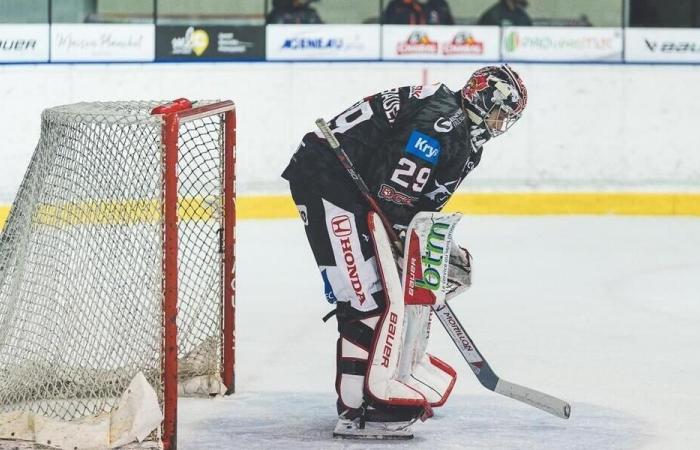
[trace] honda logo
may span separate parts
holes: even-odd
[[[333,218],[331,222],[334,235],[338,237],[344,237],[352,234],[352,227],[350,219],[347,215],[341,215]]]

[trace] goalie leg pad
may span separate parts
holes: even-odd
[[[446,402],[451,393],[456,381],[456,371],[446,363],[438,358],[426,353],[423,358],[414,365],[410,378],[405,382],[410,386],[422,393],[426,398],[432,407],[440,407]]]
[[[374,342],[369,354],[369,366],[365,384],[365,392],[372,400],[381,404],[399,406],[422,407],[429,411],[429,406],[424,396],[419,392],[410,386],[397,379],[398,375],[399,358],[402,351],[404,332],[404,305],[401,284],[387,233],[377,214],[372,212],[368,215],[368,223],[375,247],[375,252],[384,290],[386,305],[383,313],[375,330]]]
[[[379,319],[379,315],[372,316],[362,319],[348,319],[341,312],[338,316],[338,327],[340,334],[337,344],[337,358],[336,391],[338,395],[339,405],[343,408],[358,409],[362,407],[364,400],[364,392],[365,378],[368,368],[368,352],[373,341],[374,329]]]
[[[435,357],[426,353],[430,333],[431,317],[431,307],[423,305],[406,305],[405,332],[404,345],[399,364],[399,379],[421,393],[429,403],[431,407],[438,407],[443,405],[449,396],[456,381],[456,371],[446,363]]]

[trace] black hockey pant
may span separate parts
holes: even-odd
[[[292,180],[289,185],[304,225],[307,237],[322,277],[326,299],[331,303],[335,303],[338,327],[336,388],[339,408],[360,408],[364,400],[364,381],[368,366],[368,356],[373,342],[374,330],[385,305],[384,296],[373,247],[367,224],[368,204],[349,180],[339,180],[337,190],[321,195],[303,182]]]

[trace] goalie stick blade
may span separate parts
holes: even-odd
[[[562,400],[545,393],[513,383],[503,380],[499,380],[494,391],[498,393],[542,410],[561,418],[566,419],[570,418],[571,407],[568,403]]]
[[[500,394],[527,404],[564,419],[569,419],[571,408],[567,402],[542,392],[500,379],[494,372],[464,328],[452,311],[447,302],[442,307],[432,309],[438,318],[481,384],[488,389]]]
[[[366,422],[362,429],[358,422],[344,419],[339,419],[333,433],[334,438],[362,440],[408,440],[414,437],[410,427],[411,422],[393,422],[389,423],[373,422]]]

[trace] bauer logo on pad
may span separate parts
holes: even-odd
[[[414,130],[410,136],[407,144],[405,148],[408,153],[416,156],[433,165],[437,163],[441,148],[439,141],[432,137],[415,130]]]

